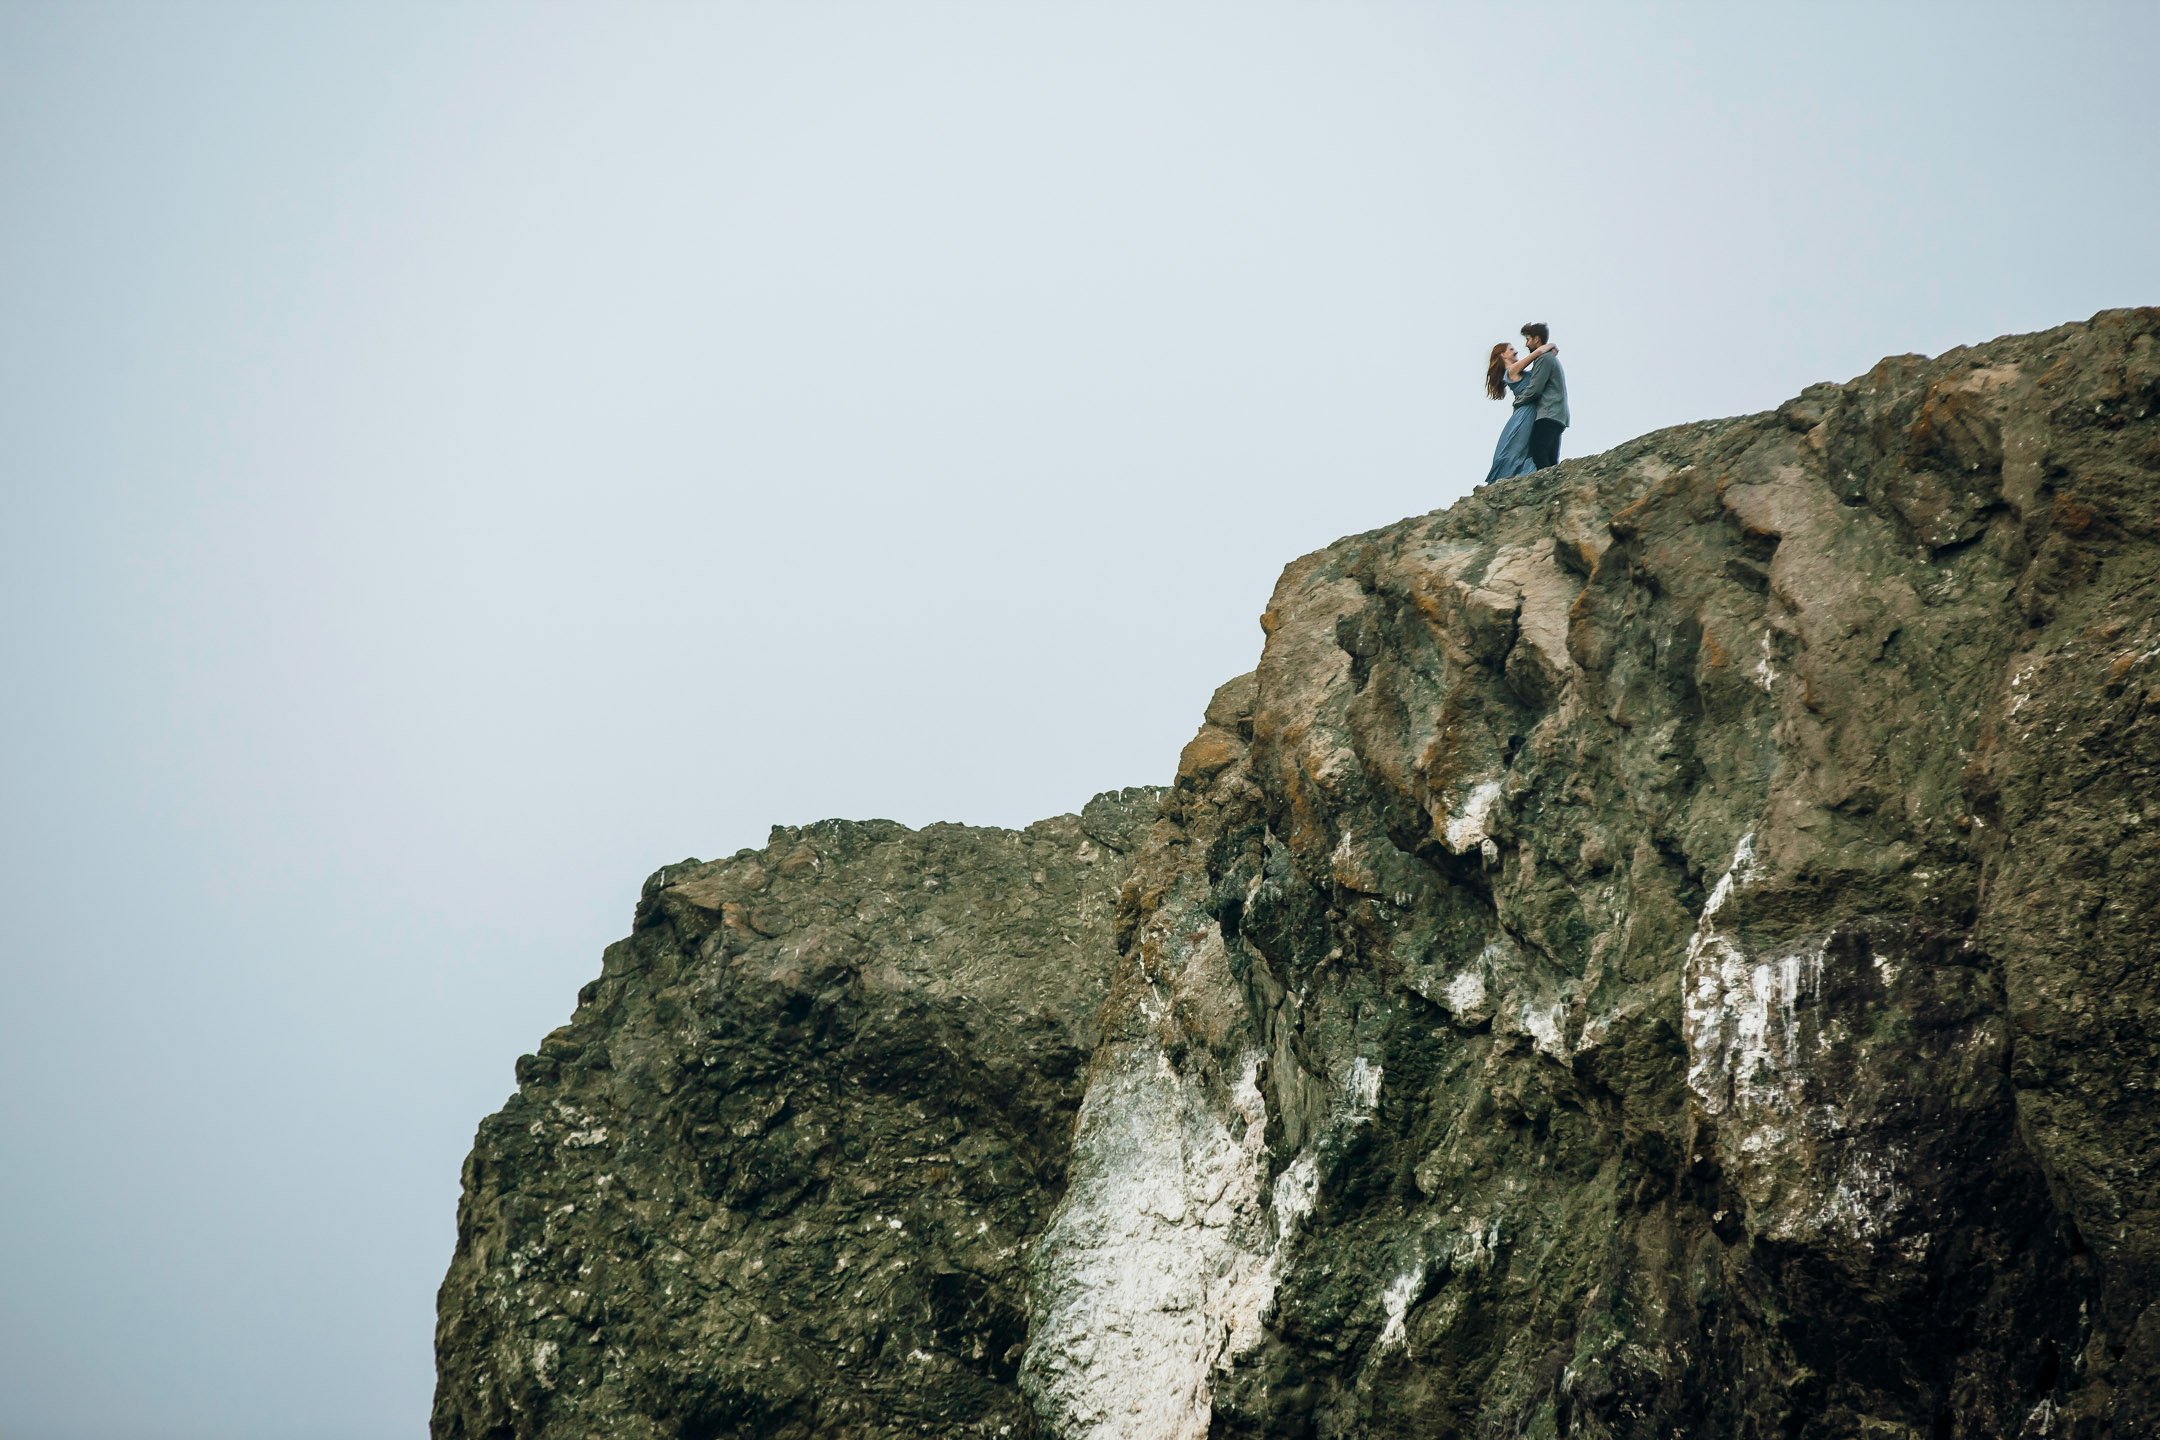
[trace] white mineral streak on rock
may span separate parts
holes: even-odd
[[[1570,1056],[1565,1034],[1566,1004],[1558,1003],[1549,1005],[1525,1004],[1521,1011],[1521,1028],[1532,1040],[1537,1049],[1557,1059],[1566,1060]]]
[[[1071,1186],[1038,1251],[1039,1318],[1028,1353],[1029,1387],[1061,1436],[1169,1440],[1199,1440],[1207,1434],[1212,1408],[1211,1371],[1257,1342],[1280,1275],[1276,1247],[1311,1204],[1310,1166],[1302,1183],[1278,1184],[1273,1215],[1259,1203],[1266,1180],[1266,1105],[1257,1083],[1262,1056],[1249,1053],[1232,1094],[1238,1117],[1237,1134],[1211,1111],[1201,1087],[1177,1073],[1160,1051],[1132,1045],[1091,1085],[1081,1111],[1071,1162]]]
[[[1769,1233],[1773,1239],[1790,1240],[1801,1238],[1810,1230],[1836,1230],[1862,1238],[1874,1238],[1884,1230],[1884,1222],[1911,1197],[1897,1179],[1893,1165],[1895,1153],[1879,1157],[1862,1152],[1856,1147],[1846,1147],[1841,1155],[1837,1176],[1827,1196],[1800,1220],[1772,1227]]]
[[[1492,1018],[1496,1005],[1495,990],[1499,977],[1515,975],[1520,969],[1519,956],[1503,934],[1487,944],[1469,965],[1449,972],[1429,958],[1415,967],[1409,979],[1410,987],[1435,1005],[1442,1007],[1462,1026],[1475,1027]]]
[[[2033,696],[2023,688],[2032,679],[2037,667],[2029,662],[2014,674],[2010,684],[2014,697],[2009,708],[2009,715],[2015,718],[2030,702]]]
[[[1637,1015],[1641,1007],[1631,1004],[1586,1020],[1574,1043],[1573,1052],[1577,1056],[1595,1050],[1606,1041],[1621,1022]]]
[[[1272,1207],[1278,1244],[1287,1242],[1310,1213],[1316,1200],[1318,1184],[1317,1156],[1308,1147],[1275,1180]]]
[[[1344,1077],[1343,1094],[1353,1119],[1365,1119],[1376,1108],[1384,1070],[1361,1055],[1353,1059]]]
[[[1690,1056],[1688,1084],[1708,1115],[1722,1115],[1730,1097],[1730,1048],[1734,1031],[1746,1021],[1732,1012],[1727,1000],[1747,983],[1748,957],[1717,929],[1717,920],[1737,886],[1750,878],[1754,863],[1752,832],[1741,838],[1730,866],[1713,888],[1688,945],[1683,982],[1683,1029]]]
[[[1497,779],[1490,779],[1476,785],[1458,809],[1451,811],[1445,827],[1444,842],[1451,852],[1460,855],[1473,848],[1479,848],[1487,836],[1491,813],[1501,794],[1501,782]]]
[[[1253,1265],[1250,1254],[1242,1255],[1234,1265],[1220,1307],[1225,1329],[1224,1339],[1217,1365],[1253,1349],[1264,1335],[1264,1318],[1280,1277],[1280,1261],[1275,1246],[1262,1245],[1269,1252],[1263,1262]],[[1265,1142],[1267,1107],[1258,1084],[1262,1058],[1256,1051],[1246,1057],[1243,1070],[1233,1090],[1233,1100],[1246,1126],[1240,1147],[1251,1158],[1252,1191],[1257,1194],[1257,1179],[1264,1178],[1267,1161]],[[1279,1184],[1274,1206],[1275,1238],[1286,1238],[1289,1232],[1282,1224],[1282,1197]],[[1304,1212],[1310,1212],[1311,1193],[1304,1197]]]
[[[1798,1010],[1803,997],[1819,991],[1823,958],[1821,949],[1757,962],[1725,937],[1714,937],[1714,944],[1705,947],[1705,958],[1714,960],[1716,994],[1705,1010],[1709,1022],[1700,1030],[1711,1043],[1698,1052],[1691,1047],[1691,1081],[1707,1112],[1715,1115],[1727,1109],[1790,1112],[1798,1102],[1794,1091],[1801,1063]],[[1695,995],[1704,996],[1703,979],[1695,979]]]
[[[1423,1283],[1425,1266],[1421,1263],[1394,1277],[1383,1291],[1381,1298],[1385,1322],[1376,1347],[1380,1354],[1406,1343],[1406,1319],[1408,1308]]]
[[[1212,1374],[1258,1346],[1283,1272],[1285,1251],[1314,1206],[1319,1180],[1316,1145],[1308,1145],[1273,1181],[1271,1202],[1260,1203],[1267,1186],[1267,1104],[1258,1082],[1264,1057],[1249,1052],[1231,1092],[1235,1122],[1221,1120],[1201,1085],[1177,1072],[1159,1050],[1128,1044],[1090,1086],[1079,1117],[1066,1197],[1039,1244],[1035,1268],[1036,1310],[1023,1382],[1053,1434],[1078,1440],[1203,1440],[1212,1417]],[[1358,1123],[1376,1108],[1385,1075],[1381,1066],[1357,1056],[1341,1074],[1332,1126]]]
[[[1714,1117],[1735,1111],[1750,1115],[1761,1126],[1740,1141],[1743,1149],[1756,1149],[1784,1138],[1774,1127],[1780,1118],[1792,1115],[1799,1106],[1799,1006],[1803,997],[1819,991],[1823,958],[1821,948],[1757,961],[1721,926],[1721,919],[1737,887],[1747,885],[1755,873],[1752,833],[1741,840],[1730,868],[1714,888],[1688,946],[1684,987],[1684,1028],[1690,1052],[1689,1085],[1706,1113]]]
[[[1771,664],[1772,650],[1772,639],[1769,631],[1765,630],[1762,636],[1761,648],[1763,652],[1752,674],[1754,681],[1760,689],[1767,693],[1771,691],[1778,677],[1778,673]]]
[[[1464,1272],[1491,1270],[1500,1241],[1500,1222],[1496,1219],[1488,1223],[1474,1219],[1457,1236],[1448,1258],[1451,1269]]]
[[[1488,988],[1484,977],[1478,970],[1464,970],[1456,974],[1448,981],[1444,991],[1446,1003],[1451,1013],[1459,1020],[1468,1024],[1476,1024],[1489,1017],[1490,1011],[1487,1005]]]
[[[1890,1216],[1911,1197],[1896,1177],[1896,1152],[1869,1153],[1857,1140],[1840,1140],[1847,1123],[1835,1104],[1809,1101],[1805,1089],[1807,1057],[1802,1048],[1801,1005],[1819,995],[1826,950],[1821,944],[1760,960],[1747,953],[1722,919],[1735,893],[1755,877],[1753,835],[1742,838],[1728,872],[1715,885],[1688,946],[1684,982],[1683,1031],[1689,1051],[1688,1084],[1703,1113],[1719,1120],[1719,1143],[1738,1167],[1734,1176],[1771,1238],[1795,1242],[1829,1230],[1865,1240],[1881,1235]],[[1895,972],[1884,957],[1874,956],[1875,968]]]

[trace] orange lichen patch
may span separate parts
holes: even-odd
[[[1613,516],[1609,526],[1615,535],[1630,536],[1638,532],[1656,502],[1666,497],[1670,492],[1666,485],[1660,485],[1626,506]]]
[[[2094,506],[2066,497],[2057,500],[2053,508],[2052,520],[2055,528],[2074,534],[2082,534],[2091,528],[2100,518],[2100,513]]]
[[[1244,757],[1244,747],[1234,734],[1213,726],[1205,726],[1187,745],[1181,754],[1177,771],[1178,780],[1207,780]]]
[[[1959,379],[1944,379],[1929,385],[1919,414],[1908,432],[1908,444],[1914,455],[1935,454],[1965,470],[2001,463],[2001,442],[1993,409],[1982,396],[1986,386],[1972,386]]]
[[[1820,713],[1823,707],[1816,692],[1812,670],[1805,670],[1801,672],[1802,686],[1801,700],[1803,705],[1811,712]]]
[[[1556,547],[1565,549],[1573,564],[1584,574],[1591,573],[1603,551],[1585,540],[1572,540],[1562,537],[1555,540]]]
[[[1409,596],[1415,609],[1436,627],[1444,625],[1450,609],[1450,591],[1454,588],[1448,581],[1438,579],[1428,572],[1415,572],[1409,587]]]

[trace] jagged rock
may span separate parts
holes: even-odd
[[[611,947],[571,1021],[518,1063],[519,1093],[483,1126],[465,1170],[457,1251],[439,1299],[437,1438],[1024,1434],[1029,1421],[1012,1383],[1026,1333],[1023,1254],[1062,1191],[1069,1135],[1112,963],[1111,920],[1134,829],[1152,819],[1157,790],[1099,796],[1085,812],[1014,831],[833,821],[775,831],[765,850],[666,867],[646,882],[632,937]]]
[[[1266,610],[1259,668],[1218,691],[1165,794],[1126,792],[1027,833],[1069,865],[1058,921],[1086,931],[1038,1030],[964,1023],[972,1005],[1051,983],[1057,952],[988,938],[984,918],[1025,895],[1000,833],[824,827],[762,854],[659,876],[582,1017],[521,1066],[521,1094],[481,1131],[443,1306],[438,1436],[1036,1433],[1051,1436],[2145,1436],[2160,1426],[2160,311],[2133,310],[1926,359],[1904,356],[1758,416],[1680,427],[1485,489],[1450,509],[1340,542],[1290,565]],[[870,901],[931,854],[947,855],[949,949],[891,992],[866,978],[913,952]],[[868,1214],[902,1220],[869,1262],[896,1277],[890,1301],[835,1282]],[[980,1137],[1016,1158],[991,1185],[901,1165]],[[957,1320],[926,1275],[977,1284]],[[958,1232],[978,1210],[999,1239],[972,1250]]]

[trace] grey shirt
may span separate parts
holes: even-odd
[[[1525,372],[1521,387],[1513,402],[1515,407],[1534,406],[1534,420],[1553,420],[1565,428],[1570,422],[1564,373],[1555,355],[1545,355],[1533,362]]]

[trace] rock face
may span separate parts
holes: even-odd
[[[457,1251],[439,1298],[437,1438],[1023,1434],[1029,1420],[1013,1382],[1026,1334],[1024,1254],[1063,1191],[1067,1144],[1112,967],[1111,922],[1126,859],[1160,792],[1131,789],[1021,832],[840,822],[774,830],[768,847],[718,862],[669,865],[646,882],[632,937],[611,946],[571,1020],[518,1063],[519,1093],[483,1126],[465,1169]]]
[[[1219,689],[1167,792],[1127,792],[1023,833],[826,824],[722,864],[662,870],[574,1021],[520,1066],[520,1095],[481,1128],[442,1304],[436,1436],[729,1435],[1998,1437],[2160,1435],[2160,541],[2160,312],[2142,309],[1925,359],[1896,356],[1849,385],[1816,385],[1771,414],[1670,429],[1314,553],[1287,568],[1267,609],[1259,668]]]

